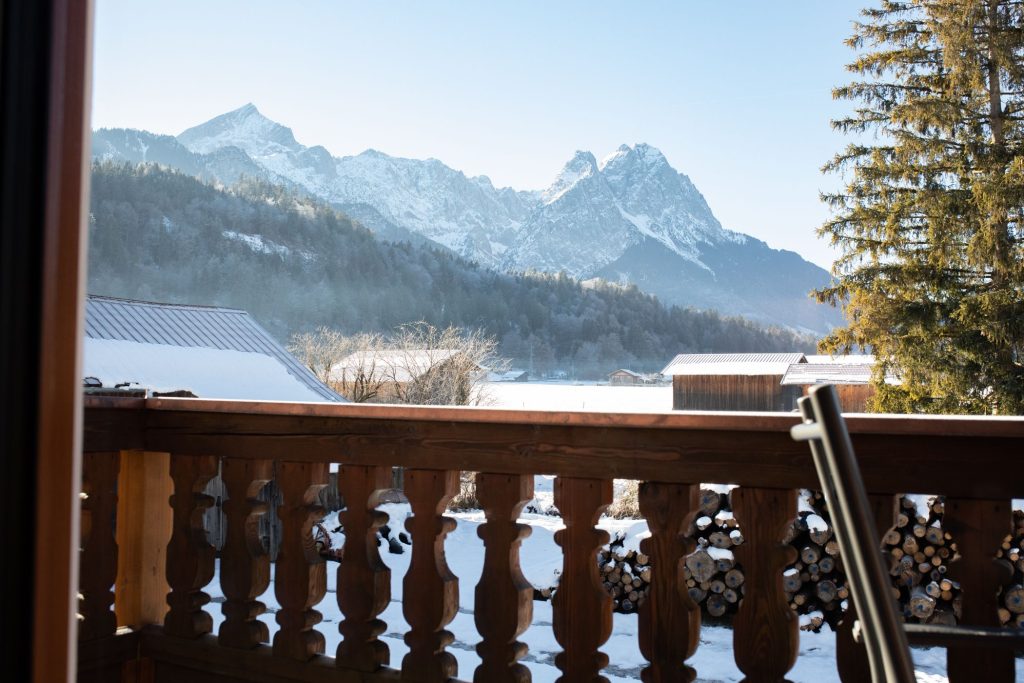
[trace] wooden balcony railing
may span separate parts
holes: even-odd
[[[598,681],[608,658],[600,652],[612,629],[612,602],[600,586],[595,555],[608,536],[594,526],[611,499],[613,478],[640,480],[640,508],[653,534],[644,547],[652,569],[651,590],[637,617],[644,681],[690,681],[696,673],[685,663],[697,649],[701,615],[681,581],[681,562],[694,545],[684,537],[696,511],[699,482],[736,483],[731,502],[746,542],[736,550],[748,580],[734,624],[734,659],[749,681],[782,681],[797,659],[799,627],[783,591],[783,568],[794,558],[782,539],[797,510],[797,490],[818,485],[806,444],[793,443],[787,431],[798,419],[791,414],[593,414],[446,408],[93,398],[86,400],[79,680],[238,681],[443,681],[457,677],[483,682],[529,681],[519,637],[530,623],[532,591],[519,569],[518,547],[527,530],[515,520],[533,493],[533,474],[557,475],[554,497],[566,525],[555,537],[563,552],[563,569],[552,607],[554,635],[564,650],[555,660],[564,681]],[[848,422],[867,485],[881,513],[879,536],[892,523],[893,493],[924,492],[946,495],[946,527],[955,530],[962,559],[949,571],[961,582],[964,624],[998,625],[996,594],[1004,578],[994,557],[1011,524],[1011,497],[1024,497],[1024,419],[852,416]],[[412,559],[404,585],[408,653],[401,662],[390,660],[379,616],[390,600],[390,573],[378,554],[374,531],[386,520],[376,507],[394,466],[406,467],[404,490],[411,506]],[[348,506],[342,515],[347,542],[337,573],[342,642],[336,652],[326,654],[317,605],[325,596],[327,566],[314,549],[310,529],[318,517],[317,494],[327,483],[329,464],[339,463],[338,487]],[[478,497],[485,512],[483,574],[477,586],[461,586],[444,563],[444,542],[454,523],[442,515],[463,471],[478,471]],[[202,512],[212,502],[201,492],[219,470],[228,494],[226,543],[219,556],[224,621],[214,634],[205,589],[215,575],[215,554],[202,528]],[[256,496],[275,471],[283,503],[277,511],[283,528],[272,587],[280,608],[271,642],[258,598],[270,585],[270,563],[254,530],[267,507]],[[476,671],[457,671],[446,628],[458,609],[459,591],[475,590],[480,663]],[[951,650],[948,662],[952,682],[1014,680],[1013,653]],[[846,627],[837,633],[837,666],[844,681],[864,681],[864,660]]]

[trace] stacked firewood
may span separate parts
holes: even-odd
[[[1009,585],[1003,589],[1000,599],[999,615],[1000,621],[1004,624],[1024,627],[1024,511],[1016,510],[1013,514],[1014,529],[1012,534],[1006,537],[998,553],[998,557],[1007,561],[1013,569],[1013,575]]]
[[[944,499],[902,495],[895,525],[882,540],[892,580],[893,594],[902,606],[907,622],[951,624],[960,616],[960,586],[946,575],[951,562],[959,559],[954,538],[943,526]],[[819,492],[803,491],[801,509],[785,540],[797,551],[797,560],[784,571],[783,584],[792,609],[800,615],[802,629],[818,631],[826,624],[835,628],[849,603],[849,588],[824,500]],[[690,535],[696,542],[696,550],[684,559],[683,575],[689,595],[709,617],[720,618],[734,614],[744,593],[744,575],[731,550],[744,542],[724,489],[705,488],[700,491],[700,507]],[[603,585],[612,597],[616,612],[633,613],[644,603],[649,590],[651,570],[649,558],[637,550],[626,548],[622,533],[598,553],[597,561]],[[1006,537],[998,554],[1013,567],[1013,578],[1000,595],[999,613],[1002,624],[1024,626],[1024,512],[1014,511],[1014,533]],[[556,587],[535,590],[536,599],[548,600]]]
[[[602,582],[605,589],[612,597],[615,612],[633,613],[645,602],[648,593],[651,579],[651,571],[648,557],[639,551],[624,547],[624,535],[619,532],[607,547],[598,551],[598,561]]]
[[[744,592],[745,577],[741,567],[736,564],[732,548],[743,543],[743,538],[731,510],[727,493],[723,489],[702,488],[699,495],[699,510],[690,535],[696,542],[696,550],[684,560],[683,575],[689,595],[711,617],[720,618],[734,613]]]
[[[902,496],[895,525],[883,537],[883,549],[887,554],[893,594],[903,607],[905,619],[910,622],[950,624],[955,622],[960,610],[960,586],[946,575],[950,562],[959,558],[953,536],[943,528],[943,500],[937,497],[923,502],[920,496]],[[830,524],[827,507],[820,492],[805,492],[805,501],[811,509],[803,511],[791,531],[791,542],[800,554],[796,562],[785,571],[784,584],[792,608],[801,614],[817,612],[822,619],[807,626],[815,631],[825,622],[834,628],[841,617],[849,591]]]

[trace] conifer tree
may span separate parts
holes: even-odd
[[[1024,208],[1024,11],[1019,0],[885,0],[864,12],[847,43],[860,54],[848,67],[855,81],[834,91],[835,98],[856,102],[852,115],[832,123],[836,129],[853,135],[853,142],[824,168],[845,174],[845,190],[824,196],[834,215],[819,231],[841,247],[842,255],[833,266],[833,285],[816,293],[819,299],[844,306],[848,323],[821,342],[824,350],[835,351],[857,346],[869,346],[877,356],[875,410],[893,411],[1024,414],[1024,252],[1021,221]],[[885,374],[899,378],[900,385],[886,385]]]

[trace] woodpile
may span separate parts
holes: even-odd
[[[625,537],[620,533],[611,542],[608,547],[599,551],[598,562],[603,586],[613,598],[614,611],[622,613],[633,613],[645,602],[649,589],[651,574],[648,557],[637,550],[624,548]]]
[[[901,496],[897,521],[883,539],[894,595],[902,606],[907,622],[955,624],[960,612],[960,586],[947,575],[950,563],[959,559],[956,541],[943,526],[943,497]],[[784,540],[797,550],[797,560],[784,571],[783,585],[792,609],[800,615],[802,629],[818,632],[826,623],[834,630],[850,600],[849,588],[825,503],[819,492],[803,491],[799,515]],[[726,618],[735,613],[744,594],[744,571],[735,561],[731,549],[743,543],[743,536],[731,511],[728,495],[720,489],[706,488],[700,491],[699,510],[689,537],[696,541],[696,550],[684,560],[683,575],[690,598],[700,605],[706,617]],[[605,589],[611,594],[616,613],[633,613],[643,604],[648,594],[651,570],[648,558],[637,550],[626,548],[621,533],[598,553],[599,572]],[[1024,512],[1014,511],[1014,533],[1006,538],[997,554],[1013,567],[1013,578],[999,596],[1001,623],[1024,627]],[[535,599],[548,600],[557,587],[535,589]]]

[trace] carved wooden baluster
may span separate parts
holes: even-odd
[[[114,530],[114,520],[117,503],[117,484],[121,455],[117,451],[86,453],[83,458],[83,494],[81,522],[80,592],[82,596],[79,607],[83,620],[79,628],[79,639],[90,640],[112,635],[116,630],[116,617],[112,609],[114,598],[113,586],[117,576],[118,552]]]
[[[646,482],[639,486],[639,507],[648,524],[652,536],[641,542],[641,551],[650,558],[651,582],[647,599],[639,610],[638,634],[641,652],[651,664],[640,673],[644,683],[689,682],[694,680],[697,672],[683,662],[695,653],[699,641],[700,621],[700,608],[690,597],[681,578],[683,559],[695,548],[695,542],[685,536],[698,509],[699,486]]]
[[[797,615],[790,609],[783,587],[783,568],[795,560],[796,550],[781,540],[797,513],[797,492],[793,490],[740,487],[731,492],[732,508],[746,542],[733,550],[738,562],[743,564],[747,590],[734,620],[734,654],[737,665],[750,683],[786,681],[785,675],[795,663],[798,654],[799,636]]]
[[[269,640],[268,626],[256,618],[266,610],[265,605],[256,599],[268,588],[270,576],[270,560],[259,538],[259,519],[267,511],[267,505],[258,499],[259,494],[272,477],[272,462],[268,460],[249,460],[237,458],[224,458],[221,477],[227,490],[227,498],[223,506],[226,517],[227,534],[225,544],[221,552],[221,584],[226,600],[223,606],[225,620],[219,630],[219,644],[230,647],[251,648]]]
[[[475,622],[482,639],[476,649],[482,661],[474,673],[474,683],[527,683],[530,679],[530,671],[518,662],[527,652],[527,646],[516,639],[528,627],[532,619],[532,585],[524,578],[519,565],[519,553],[522,540],[530,535],[531,527],[516,522],[524,506],[534,495],[534,475],[512,475],[479,473],[476,479],[476,495],[486,516],[486,523],[479,527],[478,534],[485,544],[484,566],[480,581],[476,587]]]
[[[164,621],[164,631],[169,635],[186,638],[195,638],[212,631],[212,616],[202,609],[209,601],[209,595],[201,590],[213,579],[215,552],[213,546],[209,544],[203,526],[203,511],[213,504],[213,499],[202,492],[206,485],[217,473],[218,458],[210,456],[186,456],[171,454],[170,468],[174,491],[170,503],[173,510],[173,524],[171,540],[168,545],[166,576],[171,590],[167,597],[169,609]]]
[[[346,507],[339,515],[345,534],[344,557],[338,568],[337,581],[337,599],[339,607],[345,617],[339,628],[343,638],[337,650],[337,666],[372,672],[389,663],[388,646],[377,638],[386,630],[386,623],[377,618],[390,601],[391,572],[382,561],[378,552],[377,531],[388,519],[386,514],[374,509],[380,504],[380,495],[391,486],[391,468],[387,466],[360,466],[351,465],[339,467],[338,486]]]
[[[943,526],[952,536],[962,558],[950,564],[949,574],[960,583],[962,606],[961,624],[976,626],[999,626],[997,590],[1008,581],[1012,574],[1012,567],[1004,560],[994,558],[1005,536],[1012,533],[1012,522],[1010,500],[974,500],[946,498]],[[1014,681],[1014,654],[1010,649],[950,648],[947,657],[947,666],[950,683],[962,683],[979,680],[979,674],[984,673],[984,681]]]
[[[455,528],[455,520],[442,515],[446,507],[459,490],[459,471],[407,469],[405,473],[405,493],[410,503],[413,515],[405,522],[412,539],[412,557],[403,585],[403,613],[410,627],[404,639],[410,649],[402,663],[402,680],[424,683],[445,681],[457,675],[457,659],[444,649],[455,638],[444,628],[454,617],[458,609],[458,581],[446,564],[444,546],[445,536]]]
[[[847,609],[836,631],[836,656],[838,672],[843,683],[860,683],[871,680],[871,672],[866,650],[863,644],[854,641],[853,626],[857,619],[857,612],[852,594],[847,602]],[[879,552],[882,553],[881,540],[889,529],[893,527],[896,516],[899,510],[899,497],[891,495],[868,494],[875,520],[877,537],[879,541]],[[888,562],[888,553],[884,554]]]
[[[323,510],[318,503],[318,494],[328,481],[328,465],[324,463],[278,462],[277,479],[284,502],[278,507],[278,515],[282,523],[282,537],[277,558],[274,586],[276,596],[281,608],[276,617],[279,628],[273,639],[273,655],[304,661],[324,652],[326,643],[323,635],[313,627],[322,620],[322,615],[314,608],[326,594],[326,567],[316,548],[311,532],[313,524],[321,517]]]
[[[612,600],[601,584],[596,556],[599,548],[610,540],[608,534],[594,528],[600,515],[612,501],[612,481],[608,480],[557,477],[554,487],[554,501],[562,515],[566,527],[555,533],[555,541],[563,550],[563,568],[558,588],[552,600],[555,637],[564,650],[555,657],[556,666],[563,672],[557,682],[608,681],[599,671],[608,664],[608,656],[598,650],[610,636],[612,621]]]

